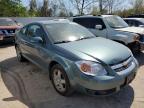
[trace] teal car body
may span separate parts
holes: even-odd
[[[67,77],[70,86],[73,91],[77,91],[88,94],[93,95],[106,95],[114,93],[118,91],[122,88],[130,83],[134,78],[136,74],[138,67],[138,63],[129,49],[123,45],[113,41],[99,37],[96,37],[83,27],[75,23],[65,20],[55,20],[51,21],[43,21],[29,24],[24,27],[16,34],[15,45],[18,58],[20,61],[22,57],[29,60],[48,72],[51,80],[51,69],[58,63],[63,69]],[[41,28],[41,30],[36,30],[36,37],[30,36],[35,30],[28,29],[32,26],[35,28]],[[71,40],[62,40],[65,34],[67,39],[73,35]],[[81,33],[85,33],[83,38],[79,38],[76,34],[80,35]],[[63,36],[56,41],[55,41],[59,36]],[[85,34],[89,34],[88,38]],[[57,88],[56,91],[60,92]],[[72,35],[66,35],[70,33]],[[63,24],[66,26],[61,26]],[[74,29],[76,30],[74,34]],[[69,30],[65,28],[69,28]],[[64,28],[63,30],[60,29]]]

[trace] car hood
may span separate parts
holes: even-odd
[[[14,29],[21,28],[19,26],[0,26],[0,29]]]
[[[140,34],[144,34],[144,28],[138,27],[125,27],[127,28],[122,28],[116,29],[116,30],[128,32],[136,33]]]
[[[98,37],[97,38],[87,39],[79,41],[69,42],[70,43],[56,44],[60,47],[65,48],[63,49],[67,50],[81,58],[81,59],[88,60],[88,56],[89,56],[93,58],[96,58],[98,61],[98,59],[104,62],[105,63],[110,65],[111,64],[115,64],[120,62],[128,58],[129,56],[130,58],[131,53],[128,48],[123,45],[113,41],[106,39]],[[87,55],[87,56],[83,56],[86,55]]]

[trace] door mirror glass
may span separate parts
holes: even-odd
[[[95,25],[95,29],[102,30],[103,28],[103,26],[101,25]]]
[[[43,43],[43,39],[40,37],[33,37],[32,41],[30,42],[35,43]]]

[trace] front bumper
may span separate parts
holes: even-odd
[[[82,72],[80,76],[79,77],[81,78],[77,78],[77,87],[79,91],[90,95],[109,95],[119,91],[119,90],[127,85],[135,78],[137,69],[138,68],[138,64],[135,63],[135,64],[134,68],[129,71],[130,72],[122,73],[116,73],[116,75],[103,76],[99,76],[95,77],[84,75]]]
[[[0,43],[13,42],[14,42],[15,38],[15,35],[8,35],[10,36],[4,35],[0,35]]]

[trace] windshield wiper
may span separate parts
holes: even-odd
[[[90,36],[92,37],[85,37],[77,39],[76,41],[87,39],[90,39],[95,37]]]
[[[65,41],[58,41],[53,44],[55,44],[66,43],[67,43],[72,41],[65,40],[67,41],[63,40]]]

